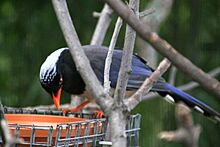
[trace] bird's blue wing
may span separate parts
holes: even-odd
[[[132,59],[132,63],[131,67],[132,69],[131,74],[129,78],[127,86],[127,90],[136,90],[141,86],[145,79],[151,75],[153,70],[145,64],[146,62],[142,59],[139,57],[135,55],[133,55]],[[113,56],[110,72],[110,75],[111,85],[114,89],[116,87],[118,75],[121,63],[122,55],[122,51],[120,50],[115,50]]]
[[[148,77],[152,74],[153,70],[153,69],[149,67],[143,59],[136,55],[133,55],[132,62],[132,71],[128,81],[127,90],[135,90],[139,88],[147,77]],[[97,77],[102,84],[103,84],[104,80],[104,72],[105,60],[107,55],[108,49],[107,47],[99,46],[94,46],[88,45],[90,46],[84,46],[85,52],[90,61],[92,67]],[[121,63],[122,54],[122,50],[114,50],[112,61],[110,69],[110,74],[111,88],[115,88],[117,83],[118,75]],[[154,85],[152,89],[154,91],[160,91],[164,89],[162,88],[160,82],[159,83]],[[158,81],[164,81],[161,77]]]
[[[132,72],[129,79],[127,87],[128,91],[129,90],[137,89],[142,85],[146,78],[147,78],[155,71],[150,67],[149,67],[143,59],[138,56],[134,55],[133,54],[132,65]],[[164,91],[164,84],[162,84],[166,81],[164,79],[160,77],[157,82],[157,83],[154,84],[151,90],[152,91]]]

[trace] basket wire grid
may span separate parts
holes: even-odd
[[[21,138],[21,130],[24,129],[29,130],[30,137],[28,139],[22,137],[23,141],[16,146],[48,146],[63,147],[61,146],[67,147],[71,146],[76,147],[100,147],[108,145],[111,146],[111,142],[107,139],[109,135],[108,128],[108,121],[106,118],[100,119],[92,119],[94,118],[93,114],[77,113],[70,113],[67,115],[73,115],[76,117],[90,118],[89,120],[69,123],[58,124],[55,129],[54,126],[25,125],[13,124],[9,124],[9,128],[14,131],[13,133],[17,138]],[[139,147],[139,136],[141,116],[140,114],[136,114],[128,116],[128,123],[126,128],[127,140],[129,147]],[[40,111],[43,113],[35,113],[38,112],[34,110],[30,110],[18,109],[20,110],[9,108],[10,109],[5,108],[5,113],[27,113],[29,114],[62,115],[62,112],[54,111],[46,112]],[[37,136],[40,131],[42,131],[48,136],[40,139]],[[0,138],[0,147],[2,142],[1,137]],[[56,129],[56,131],[53,130]]]
[[[93,120],[83,121],[75,123],[73,123],[61,124],[57,126],[57,131],[55,143],[55,146],[71,146],[86,145],[97,146],[97,142],[105,139],[105,132],[107,124],[107,123],[106,119],[95,119]],[[63,129],[65,133],[65,137],[62,138],[61,133],[62,135]],[[91,126],[93,126],[92,129],[91,131]],[[102,125],[100,128],[100,124]],[[74,137],[73,135],[74,132]]]

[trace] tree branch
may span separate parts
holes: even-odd
[[[110,44],[107,56],[105,61],[104,76],[104,91],[105,93],[109,93],[110,91],[110,86],[109,75],[112,59],[113,54],[116,42],[117,42],[118,35],[120,31],[120,29],[122,25],[122,20],[119,16],[115,25],[115,27],[112,38]]]
[[[113,12],[113,11],[106,3],[103,8],[101,13],[93,12],[93,16],[96,17],[98,16],[99,17],[98,22],[97,24],[91,40],[91,45],[100,45],[102,44],[106,33],[111,21],[111,16]],[[72,98],[75,96],[71,96],[71,104],[72,104],[82,103],[84,100],[84,98],[77,97],[79,98],[76,99]]]
[[[3,107],[1,103],[1,100],[0,102],[0,135],[2,139],[4,146],[10,146],[10,141],[12,137],[11,136],[9,132],[8,125],[7,127],[7,122],[5,121]]]
[[[175,131],[164,131],[159,134],[159,138],[162,139],[169,141],[178,142],[182,143],[183,144],[188,147],[198,147],[198,141],[201,130],[201,126],[199,125],[194,125],[190,109],[185,105],[182,103],[180,103],[176,105],[176,118],[178,126],[178,129]]]
[[[105,94],[102,86],[98,80],[90,65],[89,61],[84,52],[80,43],[76,32],[74,27],[67,7],[66,0],[52,0],[53,5],[61,28],[64,35],[64,37],[70,49],[71,54],[76,65],[77,69],[82,77],[86,84],[86,88],[90,91],[93,96],[93,97],[96,102],[102,109],[106,114],[107,116],[108,111],[111,107],[112,103],[112,99],[106,94]]]
[[[122,104],[122,101],[125,96],[126,89],[128,80],[132,70],[131,67],[132,58],[134,45],[135,43],[136,36],[136,32],[128,25],[126,27],[126,31],[124,44],[122,58],[121,64],[118,77],[117,83],[114,96],[115,99],[117,104],[120,105]],[[132,14],[133,13],[135,13],[137,16],[139,12],[139,0],[130,0],[129,3],[130,11],[133,10]]]
[[[176,74],[177,70],[175,66],[172,66],[171,69],[169,76],[169,80],[168,80],[170,84],[174,85],[175,84]]]
[[[141,18],[147,16],[156,12],[157,11],[153,8],[148,8],[150,9],[147,9],[139,13],[139,18]]]
[[[169,67],[170,66],[170,62],[167,58],[163,59],[157,68],[151,75],[150,77],[146,79],[142,85],[129,99],[125,101],[125,103],[128,108],[128,110],[132,110],[138,103],[142,101],[143,96],[147,94],[152,87],[155,82],[156,82],[158,78],[162,76]]]
[[[196,82],[192,82],[194,81],[190,82],[186,84],[185,84],[177,87],[180,89],[184,91],[190,90],[199,86],[200,85]],[[220,67],[218,67],[214,69],[207,73],[212,77],[215,77],[220,74]]]
[[[0,101],[0,135],[2,139],[3,146],[6,147],[11,147],[15,146],[16,143],[20,143],[24,140],[17,138],[16,138],[10,134],[10,129],[9,131],[8,125],[5,119],[4,114],[4,110],[3,106],[1,102],[1,99]]]
[[[94,12],[93,11],[93,16],[95,17],[99,17],[96,27],[91,40],[90,44],[93,45],[100,45],[102,44],[107,31],[111,22],[111,18],[113,11],[107,4],[105,4],[101,12],[102,13]],[[74,99],[71,99],[71,103],[78,102],[83,102],[83,98],[78,98],[78,100]],[[71,97],[73,97],[72,95]]]
[[[136,35],[135,31],[133,31],[133,29],[127,25],[126,27],[126,31],[125,40],[122,58],[120,69],[119,73],[115,92],[114,97],[114,104],[113,106],[114,108],[111,113],[109,117],[110,121],[111,139],[112,137],[113,147],[115,147],[122,146],[123,147],[127,146],[127,141],[125,132],[127,121],[127,110],[123,108],[123,99],[125,94],[127,83],[131,70],[131,63],[133,51],[134,44]],[[139,0],[130,0],[129,3],[130,11],[132,10],[137,14],[139,10]]]
[[[93,45],[100,45],[102,44],[106,33],[111,21],[111,16],[113,12],[113,10],[106,4],[105,4],[101,13],[97,24],[92,38],[90,44]]]
[[[166,19],[170,13],[172,7],[173,1],[174,0],[151,0],[147,6],[146,10],[150,9],[154,9],[155,11],[156,12],[152,14],[141,19],[144,23],[146,25],[150,27],[151,31],[159,32],[160,26]],[[158,54],[149,43],[139,37],[138,36],[137,43],[138,47],[140,48],[138,51],[141,56],[146,59],[147,59],[149,65],[155,68],[157,66],[158,58]]]
[[[151,29],[139,20],[129,9],[122,1],[118,0],[104,0],[105,2],[109,4],[109,6],[113,8],[117,14],[127,22],[133,29],[137,31],[141,38],[147,41],[160,53],[164,56],[168,58],[175,66],[188,75],[194,80],[198,82],[203,88],[209,92],[215,94],[219,99],[220,97],[220,83],[215,79],[214,79],[196,66],[193,63],[178,52],[168,43],[157,35],[155,32],[151,32]]]

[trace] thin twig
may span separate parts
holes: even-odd
[[[113,10],[106,4],[105,4],[101,13],[100,14],[99,19],[97,24],[90,44],[93,45],[100,45],[102,44],[106,33],[111,21],[111,16],[113,12]]]
[[[155,12],[156,12],[155,8],[149,8],[151,9],[147,9],[139,13],[139,17],[141,18],[149,15],[154,13]]]
[[[178,88],[184,91],[190,90],[199,86],[200,85],[196,82],[192,81],[188,83],[180,86],[178,86]],[[215,77],[220,74],[220,67],[218,67],[214,69],[207,73],[212,77]]]
[[[169,77],[169,80],[168,80],[170,84],[174,85],[175,84],[176,74],[177,70],[175,66],[172,66],[171,69]]]
[[[157,68],[151,75],[150,77],[146,79],[142,85],[129,99],[125,100],[125,103],[129,110],[131,110],[136,107],[137,104],[142,101],[143,96],[147,94],[152,87],[155,82],[156,82],[158,78],[162,76],[169,67],[171,63],[170,62],[167,58],[163,59]]]
[[[117,22],[116,22],[114,31],[112,37],[109,47],[108,53],[105,61],[104,76],[104,91],[105,93],[109,93],[110,91],[110,82],[109,75],[112,59],[113,54],[115,46],[117,41],[121,26],[122,26],[122,19],[119,17],[118,16]]]
[[[101,13],[99,12],[94,11],[93,13],[93,17],[95,17],[99,18],[101,15]]]

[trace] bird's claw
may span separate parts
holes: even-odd
[[[65,114],[71,112],[80,112],[80,109],[74,108],[72,109],[62,109],[62,112]]]
[[[65,113],[66,115],[66,113],[71,112],[80,112],[84,106],[85,106],[91,102],[88,100],[86,101],[85,101],[76,107],[72,109],[64,109],[62,110],[64,114]]]
[[[95,116],[95,118],[104,118],[104,113],[102,111],[98,110],[94,110],[93,113]]]

